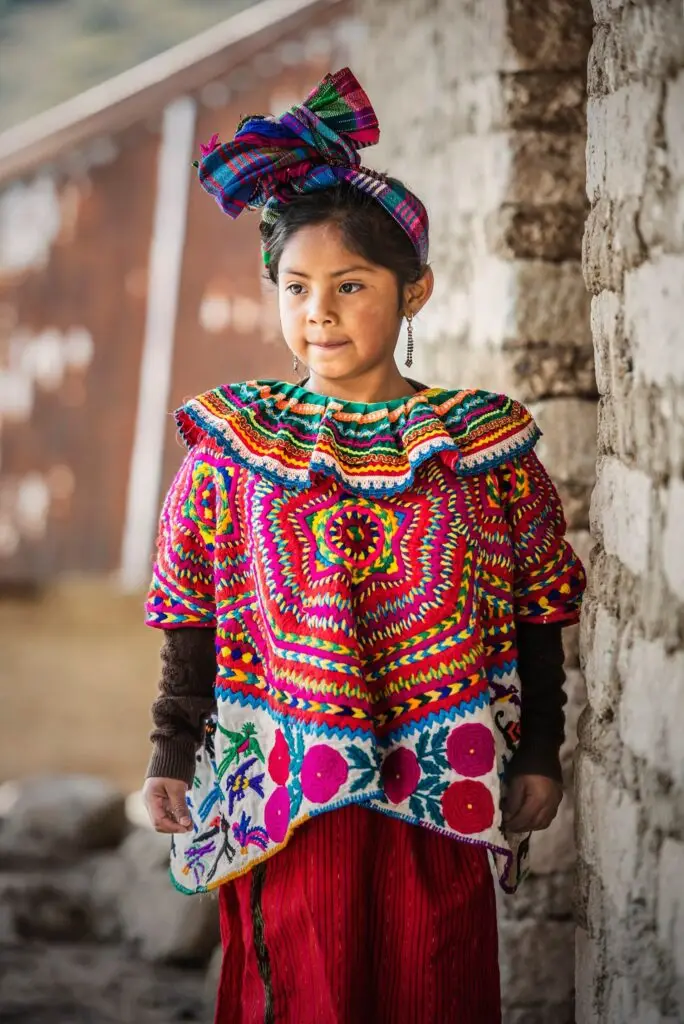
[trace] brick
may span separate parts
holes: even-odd
[[[668,159],[668,168],[671,176],[680,182],[684,181],[684,115],[684,71],[680,71],[679,75],[674,80],[667,83],[666,100],[663,118]]]
[[[573,0],[508,0],[508,33],[510,44],[522,68],[564,69],[581,68],[585,66],[592,37],[592,17],[588,3],[578,4]]]
[[[592,298],[590,320],[594,342],[595,354],[596,381],[599,393],[605,396],[614,390],[615,371],[614,360],[617,347],[618,331],[622,321],[620,297],[614,292],[605,290]]]
[[[570,920],[573,912],[573,897],[574,871],[540,874],[530,873],[514,895],[505,895],[497,887],[496,898],[500,919],[511,920],[523,920],[527,918],[552,918],[558,920]]]
[[[648,181],[642,200],[638,221],[638,227],[644,245],[648,251],[659,249],[666,252],[680,252],[684,250],[684,184],[677,185],[677,178],[673,175],[669,180],[667,189],[663,187],[662,172],[658,175],[653,174]]]
[[[617,667],[619,632],[619,623],[603,604],[597,604],[594,615],[587,613],[582,620],[581,627],[583,639],[583,648],[586,653],[586,683],[589,703],[596,715],[602,718],[617,705],[619,686]]]
[[[554,264],[539,260],[505,261],[492,256],[480,256],[473,260],[470,299],[471,343],[478,346],[500,346],[517,342],[528,343],[571,344],[587,347],[591,342],[589,323],[590,298],[586,291],[579,265],[573,262]],[[549,295],[553,295],[553,311],[549,309]]]
[[[581,751],[577,764],[578,791],[582,794],[582,802],[577,811],[579,854],[595,876],[599,878],[606,893],[613,905],[613,913],[622,918],[629,907],[638,860],[637,834],[640,818],[639,806],[627,791],[617,788],[604,773],[600,766],[585,753]]]
[[[617,556],[634,574],[644,574],[648,568],[653,492],[651,480],[645,473],[628,467],[614,457],[605,457],[599,461],[596,486],[592,497],[591,520],[594,535],[602,540],[607,554]]]
[[[613,20],[625,6],[628,0],[591,0],[592,9],[595,22],[599,24]]]
[[[457,136],[445,145],[442,160],[441,179],[436,183],[447,191],[442,193],[449,196],[450,209],[456,214],[477,211],[479,215],[496,208],[507,198],[510,178],[512,157],[509,137],[503,133],[482,136],[470,135]]]
[[[531,72],[504,73],[499,78],[504,127],[518,129],[533,129],[586,134],[586,86],[584,71],[544,71]]]
[[[666,497],[666,520],[662,540],[661,555],[664,574],[672,593],[684,602],[684,545],[682,541],[682,525],[684,521],[684,482],[677,479],[671,479]]]
[[[681,882],[684,877],[684,844],[666,837],[661,850],[658,881],[658,908],[657,921],[659,942],[672,954],[678,974],[684,979],[684,889]]]
[[[537,448],[540,459],[548,466],[555,480],[570,480],[590,486],[595,479],[596,445],[596,406],[594,402],[575,399],[555,399],[533,404],[530,408],[543,434]]]
[[[591,343],[589,319],[591,297],[587,294],[579,264],[573,261],[554,264],[536,260],[529,260],[516,263],[517,319],[515,338],[522,338],[529,342],[542,342],[583,346]],[[551,295],[553,299],[550,309],[548,300]]]
[[[595,203],[587,218],[582,245],[585,281],[590,291],[597,293],[604,289],[621,291],[624,272],[640,265],[648,254],[640,234],[641,200],[636,196],[630,196],[618,201],[602,198]]]
[[[492,73],[459,79],[446,89],[441,89],[434,98],[435,114],[431,127],[436,139],[442,144],[445,123],[452,134],[481,136],[487,133],[504,129],[508,127],[500,74]]]
[[[507,3],[503,0],[494,0],[485,8],[482,4],[459,2],[457,17],[449,0],[438,0],[437,7],[433,6],[433,16],[437,18],[441,29],[441,56],[444,85],[448,86],[454,81],[497,72],[504,69],[514,70],[520,65],[507,40]],[[410,37],[414,24],[402,17],[396,21],[403,35]],[[418,55],[425,60],[425,52]],[[406,31],[410,24],[411,31]]]
[[[545,1002],[560,1003],[571,998],[573,989],[573,963],[574,925],[572,921],[541,921],[532,919],[522,921],[512,920],[500,922],[500,939],[502,947],[506,950],[506,956],[502,958],[501,985],[508,1003],[514,1005],[539,1003],[541,991]]]
[[[590,99],[587,108],[588,137],[587,148],[587,193],[592,202],[603,196],[613,199],[621,199],[628,195],[639,195],[643,193],[650,154],[655,138],[660,97],[660,85],[656,82],[631,84],[608,96]]]
[[[668,776],[681,785],[684,781],[684,651],[669,655],[662,640],[650,640],[635,636],[629,647],[620,655],[619,666],[622,684],[619,718],[620,734],[624,742],[634,754],[643,758],[648,765]]]
[[[511,134],[512,175],[509,190],[509,201],[532,204],[564,203],[581,206],[584,200],[585,152],[585,133],[561,134],[554,132],[520,131]]]
[[[566,345],[538,345],[524,349],[513,348],[501,354],[505,361],[508,390],[525,403],[535,403],[546,399],[571,397],[594,398],[596,392],[593,349]]]
[[[533,835],[530,846],[530,869],[536,874],[542,874],[572,870],[576,855],[574,837],[574,811],[571,801],[566,796],[561,804],[556,817],[548,828]]]
[[[530,206],[524,203],[504,203],[496,210],[491,212],[485,220],[485,228],[488,250],[494,254],[507,259],[541,259],[556,262],[580,259],[582,235],[586,216],[584,205],[572,206],[562,203]]]
[[[594,546],[594,540],[588,530],[569,529],[566,535],[568,541],[584,566],[588,569],[589,568],[591,552]]]
[[[577,481],[567,480],[561,480],[556,474],[554,468],[550,467],[554,475],[554,482],[557,488],[563,508],[568,528],[585,528],[589,521],[589,513],[592,490],[592,484],[585,484]]]
[[[680,0],[658,0],[657,4],[645,3],[631,3],[627,5],[613,25],[597,24],[588,64],[588,87],[590,96],[616,91],[635,79],[660,79],[672,76],[684,63],[684,14]]]
[[[595,1024],[600,1019],[597,1014],[596,995],[602,990],[603,973],[601,966],[597,940],[591,937],[585,929],[578,927],[576,931],[575,940],[576,987],[575,1000],[575,1015],[576,1024]]]
[[[684,256],[659,255],[625,276],[625,329],[632,340],[635,372],[642,380],[664,386],[668,380],[680,385],[684,384],[684,317],[682,313],[682,297],[684,293]]]
[[[449,381],[455,386],[471,386],[510,394],[527,405],[551,398],[580,396],[591,399],[595,390],[593,363],[593,349],[544,345],[521,349],[517,347],[494,351],[489,348],[476,348],[457,342],[461,318],[458,312],[451,321],[442,321],[454,326],[452,337],[441,335],[437,322],[433,336],[425,337],[425,322],[417,324],[416,366],[428,344],[434,353],[434,368],[427,381]],[[570,517],[573,526],[583,526],[587,523],[588,496],[584,493],[569,497]]]

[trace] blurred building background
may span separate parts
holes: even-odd
[[[82,771],[102,775],[127,790],[138,787],[147,757],[148,708],[156,687],[158,639],[141,625],[141,603],[161,495],[181,456],[168,412],[185,397],[225,380],[292,374],[270,291],[261,281],[255,219],[227,223],[195,183],[190,164],[200,143],[216,131],[229,136],[242,113],[284,110],[330,69],[350,63],[376,105],[384,137],[367,162],[400,175],[428,202],[437,293],[416,322],[416,377],[433,384],[487,387],[512,393],[530,406],[545,434],[539,451],[562,492],[572,541],[591,570],[582,631],[567,635],[568,738],[563,756],[569,795],[554,826],[533,843],[533,876],[501,909],[502,962],[507,1024],[673,1024],[684,1019],[684,554],[680,523],[684,518],[684,9],[678,0],[265,0],[142,64],[132,64],[177,40],[153,28],[126,51],[128,71],[4,131],[0,145],[0,780],[39,771]],[[11,71],[5,125],[42,100],[20,85],[21,70]],[[134,4],[89,6],[118,41]],[[227,8],[209,1],[191,6],[207,22],[190,27],[186,4],[178,32],[201,30]],[[34,0],[20,14],[54,13],[68,6]],[[137,5],[153,26],[152,5]]]

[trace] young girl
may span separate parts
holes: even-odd
[[[147,622],[164,630],[161,693],[154,706],[154,751],[144,792],[155,828],[172,834],[171,873],[177,888],[191,894],[218,888],[224,956],[216,1013],[217,1024],[444,1024],[494,1024],[500,1020],[495,901],[487,851],[492,853],[502,887],[512,892],[522,874],[529,832],[550,825],[562,796],[558,751],[563,738],[561,626],[577,622],[585,574],[567,542],[558,495],[533,450],[540,432],[524,407],[502,394],[428,386],[403,377],[394,361],[401,320],[408,321],[408,366],[412,365],[413,319],[432,293],[426,209],[400,182],[361,168],[357,150],[379,138],[374,110],[349,69],[325,78],[305,102],[280,117],[248,117],[231,143],[204,146],[199,180],[232,218],[246,207],[262,207],[263,258],[278,293],[283,334],[295,363],[309,368],[302,384],[265,379],[222,386],[186,403],[176,417],[189,451],[164,502]]]

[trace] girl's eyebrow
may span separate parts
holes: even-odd
[[[360,265],[356,265],[333,272],[328,276],[333,277],[337,277],[346,275],[350,273],[359,271],[372,272],[370,267]],[[310,275],[292,268],[282,268],[284,269],[280,272],[286,275],[298,276],[304,278],[309,279]]]

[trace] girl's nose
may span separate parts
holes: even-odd
[[[308,306],[307,317],[310,323],[318,325],[328,325],[334,323],[336,318],[334,310],[331,304],[325,296],[312,296]]]

